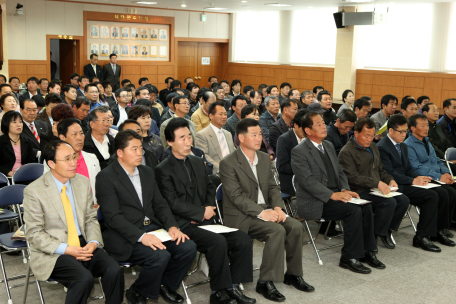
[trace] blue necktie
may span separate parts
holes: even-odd
[[[400,157],[401,157],[401,149],[399,144],[396,144],[395,146],[398,152]]]

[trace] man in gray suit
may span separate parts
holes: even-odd
[[[116,63],[117,59],[117,55],[115,54],[111,54],[110,57],[110,63],[107,64],[103,66],[103,79],[108,81],[112,83],[114,87],[113,88],[113,92],[120,88],[120,86],[121,66]]]
[[[310,292],[316,290],[304,281],[302,263],[302,239],[304,231],[301,223],[295,219],[287,217],[283,210],[285,209],[280,193],[280,189],[275,180],[272,170],[273,165],[268,154],[259,151],[262,140],[262,133],[258,121],[247,118],[240,121],[236,127],[236,132],[239,136],[240,148],[225,157],[220,163],[220,176],[223,186],[223,202],[224,220],[226,225],[242,230],[254,238],[265,242],[262,263],[260,267],[260,276],[255,290],[269,300],[280,302],[285,301],[285,297],[275,288],[273,281],[281,281],[302,291]],[[284,276],[284,250],[286,253],[287,271]]]
[[[235,150],[232,137],[229,131],[222,129],[222,126],[227,122],[227,115],[224,106],[224,102],[218,101],[211,104],[208,111],[211,122],[210,125],[196,134],[195,145],[196,147],[201,149],[205,154],[208,161],[214,165],[214,173],[219,172],[219,163],[227,155]]]
[[[122,303],[124,290],[124,277],[122,268],[102,249],[103,242],[97,217],[97,211],[93,206],[93,200],[91,186],[88,178],[76,173],[77,155],[69,144],[61,140],[57,140],[49,143],[43,151],[43,156],[50,170],[28,186],[24,191],[24,220],[26,224],[26,238],[30,245],[31,254],[30,261],[30,267],[38,280],[47,280],[51,277],[68,288],[67,297],[65,303],[86,303],[94,284],[94,277],[100,277],[106,298],[106,303]]]
[[[303,142],[292,150],[291,159],[291,164],[295,177],[297,204],[299,217],[308,220],[323,219],[328,220],[343,220],[344,232],[344,244],[339,266],[350,270],[354,272],[366,274],[370,273],[371,269],[361,264],[360,260],[377,269],[384,269],[385,265],[379,261],[373,251],[377,249],[374,233],[374,223],[371,203],[360,205],[348,203],[353,198],[359,198],[358,193],[350,191],[347,178],[339,164],[335,149],[331,142],[324,140],[327,135],[326,126],[322,117],[314,112],[310,112],[303,117],[301,123],[306,136]]]

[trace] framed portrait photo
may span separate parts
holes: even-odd
[[[100,37],[103,38],[110,38],[109,29],[109,27],[107,26],[100,26]]]
[[[143,40],[149,40],[149,29],[143,28],[141,28],[140,33],[140,39]]]
[[[158,49],[156,45],[151,45],[150,48],[150,57],[156,57],[154,58],[158,57]]]
[[[160,46],[159,52],[159,56],[160,58],[164,58],[167,57],[167,47],[165,46]]]
[[[146,45],[141,45],[140,48],[141,55],[139,56],[144,57],[149,57],[149,53],[148,46]]]
[[[120,49],[120,45],[118,44],[111,44],[111,52],[109,53],[114,54],[118,56],[119,54]]]
[[[131,40],[139,40],[139,33],[140,29],[138,28],[131,28]]]
[[[109,51],[110,49],[110,45],[108,44],[101,44],[101,56],[106,57],[110,55]]]
[[[167,31],[168,30],[160,29],[159,32],[159,39],[160,41],[164,41],[168,40]]]
[[[97,54],[98,56],[99,52],[99,44],[91,43],[90,44],[90,54]]]
[[[130,34],[130,28],[128,27],[121,27],[121,39],[129,39],[130,37],[129,32]]]
[[[123,44],[122,43],[121,50],[121,56],[124,57],[128,57],[130,56],[129,49],[129,45]]]
[[[158,29],[151,29],[150,32],[150,40],[158,40],[158,31],[159,33]]]
[[[139,57],[139,45],[132,45],[131,48],[131,57]]]
[[[99,27],[94,25],[91,25],[90,28],[90,38],[99,38]]]
[[[120,28],[117,26],[112,26],[111,29],[111,39],[119,39]]]

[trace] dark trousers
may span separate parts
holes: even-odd
[[[420,212],[419,221],[417,225],[417,230],[416,235],[421,236],[429,236],[433,237],[437,236],[437,224],[439,221],[439,216],[444,217],[446,216],[439,211],[442,211],[448,214],[448,199],[439,200],[439,194],[435,191],[415,187],[408,185],[400,185],[400,191],[410,199],[410,204],[420,207]],[[449,222],[447,218],[445,222]],[[438,191],[442,193],[442,190]]]
[[[145,246],[141,242],[137,242],[134,246],[133,251],[128,261],[134,264],[142,267],[138,278],[132,286],[134,290],[143,296],[154,300],[158,299],[159,293],[159,289],[162,284],[174,291],[178,289],[180,284],[194,260],[196,255],[196,245],[192,240],[187,240],[183,243],[176,245],[176,241],[168,241],[164,243],[167,249],[161,250],[154,250],[150,247]],[[162,228],[157,225],[152,224],[142,228],[146,232],[152,231]]]
[[[198,252],[205,254],[209,267],[209,271],[211,290],[216,291],[222,289],[231,288],[233,283],[236,284],[249,282],[253,282],[253,261],[252,240],[247,234],[239,230],[231,233],[218,234],[200,228],[196,225],[190,224],[181,231],[188,235],[196,244]]]
[[[374,219],[371,204],[359,205],[330,200],[323,206],[322,218],[326,220],[343,220],[344,238],[344,245],[342,248],[342,256],[347,259],[356,259],[364,257],[366,251],[376,250],[377,246],[374,233]]]
[[[449,185],[443,185],[440,187],[446,190],[448,194],[449,204],[449,221],[456,221],[455,207],[456,205],[456,182],[455,184]],[[432,188],[435,189],[439,189],[437,188]]]
[[[94,277],[101,277],[102,287],[108,304],[115,303],[122,303],[124,294],[124,274],[123,270],[114,259],[113,259],[102,249],[96,249],[93,253],[91,260],[84,262],[78,261],[75,257],[68,255],[61,255],[57,260],[53,271],[50,277],[68,288],[65,304],[79,303],[83,304],[87,303],[87,300],[94,285]],[[81,242],[81,246],[85,246],[85,241],[80,238]]]
[[[409,205],[409,200],[407,196],[403,195],[395,196],[390,198],[386,198],[368,194],[372,191],[368,190],[359,193],[360,198],[368,200],[372,202],[372,206],[374,214],[374,229],[375,235],[380,236],[386,236],[389,230],[397,230]]]

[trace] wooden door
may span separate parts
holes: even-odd
[[[63,85],[70,83],[70,75],[78,70],[77,69],[76,63],[77,57],[76,55],[77,45],[76,41],[71,40],[67,40],[61,39],[59,41],[60,63],[59,61],[60,73],[60,78]]]
[[[198,42],[178,42],[178,57],[177,61],[178,69],[178,78],[184,85],[184,79],[191,76],[195,83],[200,84],[198,81],[198,68],[197,64],[198,54]]]
[[[223,61],[223,43],[195,42],[178,42],[178,58],[177,62],[178,66],[178,79],[184,82],[185,78],[190,77],[201,87],[208,87],[208,78],[211,76],[216,76],[220,82],[222,79],[222,74],[221,76]],[[202,57],[210,57],[210,65],[202,65]]]

